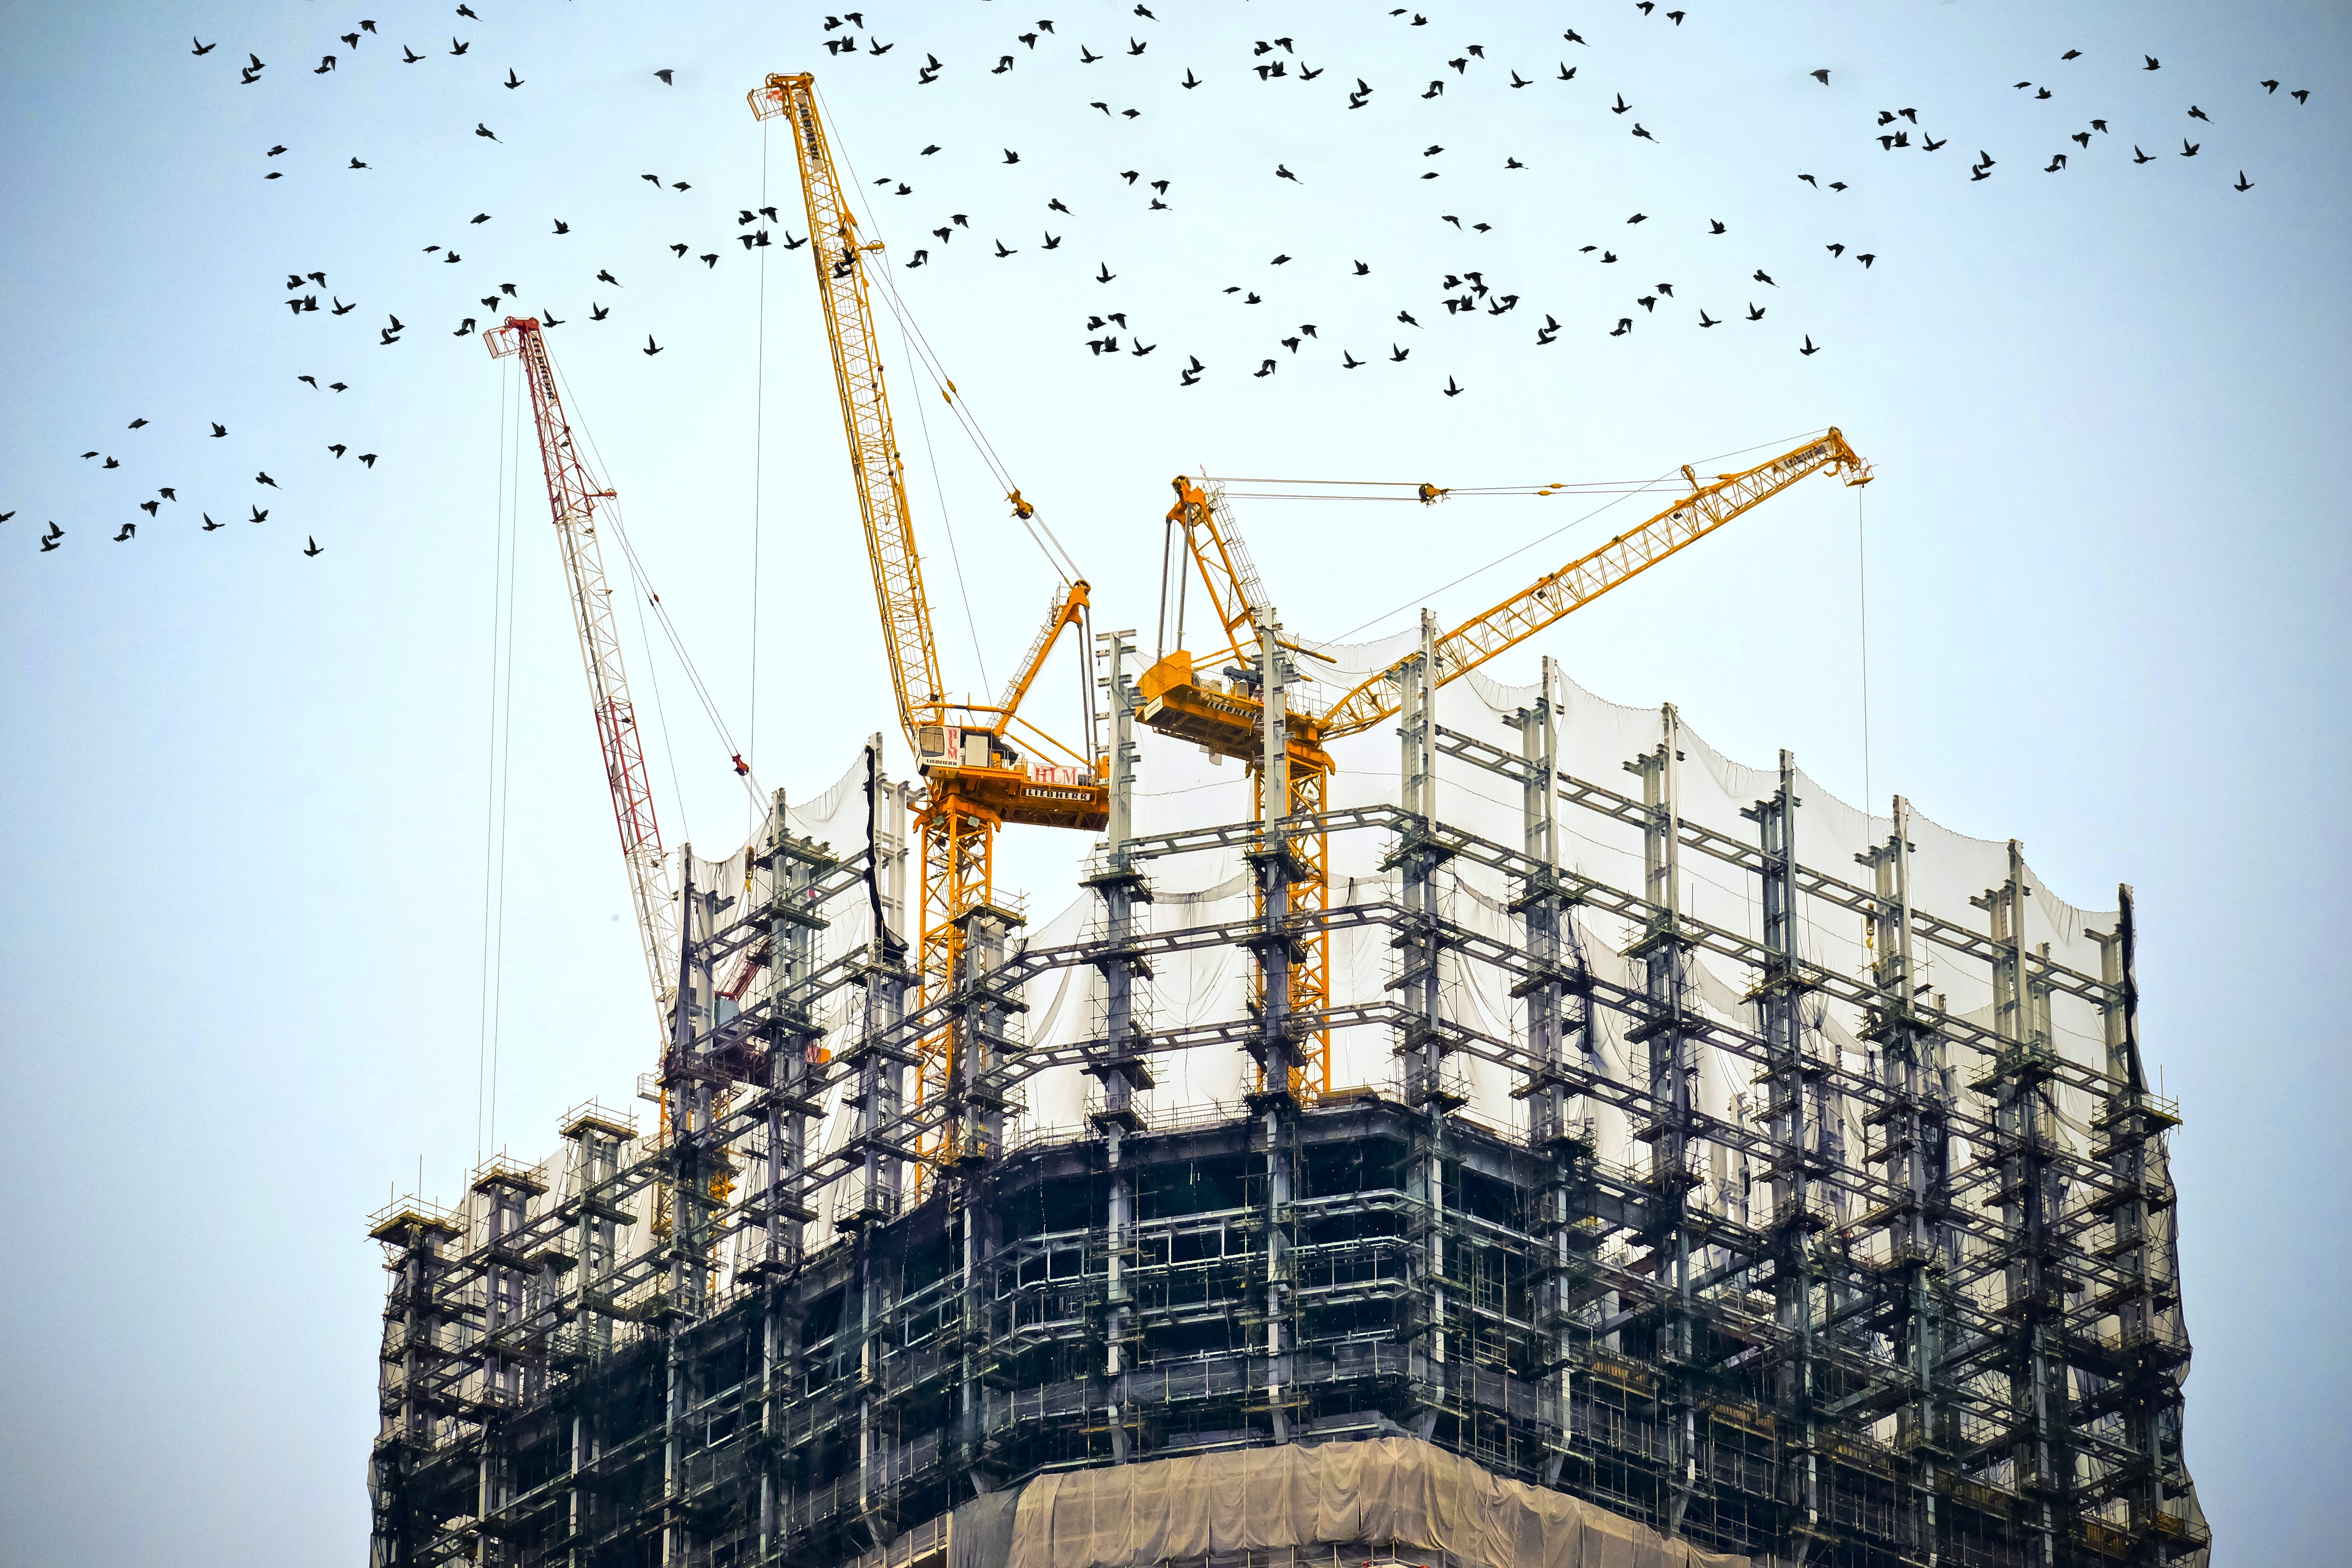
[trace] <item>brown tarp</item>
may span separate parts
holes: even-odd
[[[1496,1478],[1474,1463],[1412,1438],[1378,1439],[1255,1448],[1039,1476],[1022,1489],[1007,1568],[1128,1568],[1251,1550],[1361,1543],[1443,1552],[1472,1568],[1748,1568],[1749,1559],[1699,1551],[1634,1521],[1561,1493]]]

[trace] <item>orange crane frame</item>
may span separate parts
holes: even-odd
[[[1472,670],[1815,472],[1836,473],[1850,487],[1871,483],[1871,469],[1832,426],[1822,437],[1750,468],[1700,483],[1689,465],[1681,469],[1693,492],[1645,521],[1457,626],[1436,640],[1433,689]],[[1238,681],[1221,689],[1203,678],[1228,658],[1250,660],[1271,607],[1221,493],[1179,475],[1172,482],[1177,500],[1166,516],[1171,531],[1181,530],[1225,644],[1202,659],[1182,649],[1164,650],[1139,682],[1139,716],[1154,730],[1251,765],[1255,788],[1262,792],[1263,704]],[[1333,763],[1324,742],[1370,729],[1400,710],[1402,664],[1366,678],[1319,714],[1286,702],[1289,816],[1320,814]],[[1328,993],[1328,947],[1318,922],[1307,921],[1290,979],[1295,1007],[1324,1007]],[[1286,890],[1293,913],[1328,908],[1328,841],[1311,833],[1292,840],[1306,874]],[[1330,1064],[1328,1032],[1315,1039],[1295,1089],[1328,1092]],[[1428,505],[1445,492],[1424,485],[1420,497]],[[1181,564],[1173,570],[1180,596],[1184,584]],[[1181,600],[1172,635],[1182,637]]]
[[[1106,761],[1066,745],[1017,714],[1020,705],[1065,630],[1087,625],[1089,587],[1083,579],[1069,583],[998,704],[950,700],[942,675],[885,383],[866,262],[884,246],[863,238],[819,113],[813,74],[771,75],[746,97],[756,120],[785,119],[792,130],[833,364],[894,689],[903,728],[926,777],[926,795],[916,820],[921,842],[918,974],[922,998],[933,1001],[961,977],[968,916],[986,909],[1011,923],[1019,918],[994,903],[992,851],[996,832],[1008,822],[1099,832],[1108,822]],[[952,1022],[921,1046],[914,1095],[917,1103],[959,1071],[962,1026]],[[1013,725],[1073,762],[1051,779],[1037,776],[1007,742]],[[943,1158],[993,1152],[971,1148],[968,1130],[953,1128],[941,1135]],[[1016,492],[1016,515],[1028,515]]]

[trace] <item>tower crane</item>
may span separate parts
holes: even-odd
[[[589,683],[593,710],[660,1028],[667,1036],[678,952],[678,906],[661,842],[637,720],[628,694],[618,635],[594,521],[597,503],[616,495],[593,479],[575,444],[538,319],[510,317],[481,334],[492,358],[518,357],[530,396],[550,507],[566,574],[570,605]]]
[[[940,660],[886,385],[866,266],[883,242],[863,238],[819,111],[812,74],[772,75],[747,97],[756,120],[784,119],[793,135],[831,354],[898,717],[926,783],[916,821],[921,845],[918,976],[923,998],[936,999],[961,977],[970,915],[983,910],[1011,919],[994,901],[992,853],[996,834],[1004,824],[1027,824],[1097,832],[1108,823],[1107,764],[1094,751],[1093,728],[1080,750],[1019,717],[1021,704],[1066,629],[1087,629],[1088,584],[1077,578],[1057,594],[1035,641],[993,705],[952,699]],[[959,1079],[966,1026],[958,1020],[921,1045],[915,1095],[918,1102]],[[948,1160],[971,1152],[970,1132],[951,1122],[940,1152]],[[1016,726],[1024,742],[1066,761],[1032,763],[1014,742]],[[1022,519],[1034,513],[1015,489],[1007,498]]]
[[[1220,491],[1181,476],[1173,480],[1159,656],[1138,684],[1142,721],[1162,733],[1253,765],[1254,787],[1264,790],[1263,693],[1255,691],[1255,651],[1274,616],[1265,590]],[[1689,465],[1681,469],[1692,491],[1634,528],[1552,572],[1436,638],[1433,688],[1449,683],[1813,473],[1832,472],[1851,487],[1870,483],[1871,470],[1832,426],[1823,436],[1761,464],[1702,484]],[[1287,816],[1310,816],[1324,810],[1332,762],[1325,742],[1367,731],[1400,711],[1402,665],[1373,673],[1318,713],[1286,703]],[[1320,923],[1307,921],[1289,974],[1291,1005],[1303,1012],[1322,1008],[1328,995],[1329,952]],[[1293,912],[1328,907],[1328,847],[1324,835],[1306,834],[1292,843],[1302,873],[1285,891]],[[1173,559],[1177,534],[1202,584],[1220,642],[1204,657],[1182,649],[1186,561]],[[1309,1050],[1303,1087],[1320,1093],[1330,1089],[1328,1038],[1323,1034]],[[1444,490],[1423,484],[1419,497],[1425,505],[1442,499]],[[1171,585],[1177,596],[1172,619],[1166,602]]]

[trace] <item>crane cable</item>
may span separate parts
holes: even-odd
[[[929,376],[1008,500],[1015,502],[1015,514],[1055,571],[1069,582],[1085,576],[1070,553],[1022,495],[1007,467],[964,400],[898,289],[889,268],[866,268],[866,278],[881,285],[877,292],[899,326],[918,368]],[[865,209],[868,231],[878,237],[880,226],[845,148],[834,149],[850,173],[850,187],[857,192],[859,205]],[[835,122],[833,111],[819,89],[817,94],[827,124]]]
[[[716,702],[692,660],[640,557],[635,550],[616,500],[607,497],[604,515],[610,517],[636,588],[650,605],[670,647],[678,659],[706,714],[731,755],[741,755]],[[574,432],[584,440],[598,475],[607,472],[592,430],[583,416]],[[766,799],[755,775],[747,769],[738,773],[755,805]],[[568,406],[578,409],[581,405],[559,366],[555,372]]]
[[[1646,484],[1623,489],[1616,498],[1436,587],[1418,593],[1414,598],[1372,616],[1337,635],[1329,641],[1336,643],[1406,610],[1426,605],[1433,596],[1478,576],[1619,505],[1629,497],[1664,486],[1680,474],[1680,468]],[[1711,464],[1769,447],[1785,448],[1788,442],[1802,440],[1827,428],[1823,428],[1717,455],[1700,460]]]
[[[751,572],[749,740],[743,755],[745,763],[756,763],[759,626],[764,408],[765,287],[766,256],[759,257],[755,373],[754,480],[751,510]],[[762,121],[761,193],[761,205],[767,205],[771,126]],[[756,799],[749,803],[751,817],[747,823],[746,838],[757,831],[759,805]]]

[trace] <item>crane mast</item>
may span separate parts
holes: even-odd
[[[538,319],[510,317],[481,334],[493,358],[518,357],[530,392],[550,508],[566,574],[569,602],[591,692],[593,711],[659,1026],[667,1037],[677,948],[677,901],[671,889],[638,727],[627,689],[620,641],[595,527],[595,503],[616,493],[595,483],[576,447]]]
[[[1219,491],[1179,476],[1163,567],[1162,648],[1139,684],[1141,719],[1154,730],[1252,765],[1255,786],[1263,791],[1263,697],[1244,679],[1221,683],[1212,672],[1236,658],[1245,666],[1271,607]],[[1449,683],[1817,471],[1838,474],[1848,487],[1870,483],[1870,468],[1833,426],[1821,437],[1750,468],[1701,484],[1690,466],[1682,470],[1693,491],[1649,519],[1444,634],[1436,640],[1431,689]],[[1290,705],[1286,715],[1288,816],[1319,815],[1333,763],[1325,742],[1371,729],[1400,711],[1402,665],[1374,673],[1319,713]],[[1175,536],[1179,534],[1224,644],[1202,658],[1165,640],[1182,641],[1182,610],[1170,617],[1164,599],[1172,586],[1181,595],[1186,579]],[[1320,922],[1307,921],[1289,977],[1293,1005],[1303,1012],[1320,1006],[1328,991],[1328,951]],[[1307,833],[1294,844],[1305,875],[1287,885],[1288,913],[1328,906],[1326,847],[1320,835]],[[1297,1088],[1328,1089],[1328,1039],[1326,1034],[1311,1044]],[[1444,492],[1424,485],[1422,499],[1432,502]]]
[[[921,846],[918,974],[922,1000],[933,1001],[965,980],[974,915],[986,913],[999,930],[1018,921],[994,897],[992,853],[996,832],[1008,822],[1099,832],[1108,822],[1107,767],[1089,739],[1074,749],[1016,715],[1020,703],[1066,629],[1084,630],[1089,602],[1085,580],[1069,583],[997,705],[950,700],[941,673],[885,384],[866,266],[884,247],[862,238],[820,114],[812,74],[772,74],[747,97],[756,120],[786,120],[793,135],[827,333],[895,696],[905,733],[927,783],[916,824]],[[992,1154],[980,1118],[966,1119],[963,1089],[982,1068],[986,1033],[958,1017],[920,1045],[915,1091],[917,1103],[944,1094],[951,1110],[938,1142],[926,1151],[943,1163]],[[1017,721],[1033,740],[1066,757],[1066,763],[1030,765],[1010,739]],[[1029,514],[1015,492],[1016,515]]]

